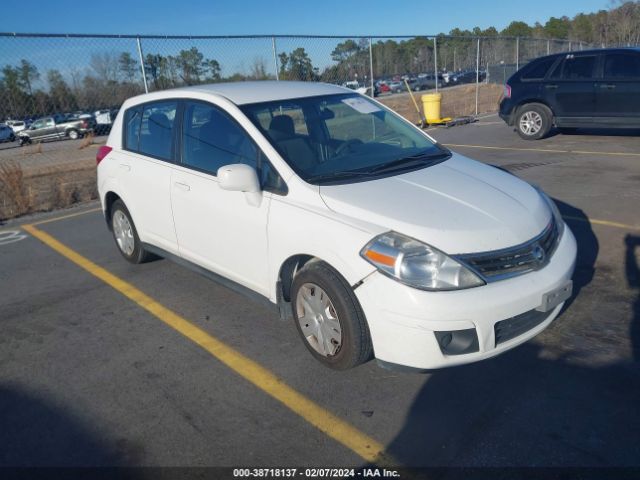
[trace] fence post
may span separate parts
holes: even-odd
[[[550,41],[548,38],[547,43],[547,55],[551,54],[550,53]]]
[[[572,49],[572,43],[573,42],[569,41],[569,50],[571,53]]]
[[[374,92],[374,79],[373,60],[372,39],[373,38],[369,37],[369,59],[370,75],[371,97],[373,98],[375,97]]]
[[[477,44],[476,67],[476,80],[475,103],[475,114],[477,117],[478,113],[478,106],[479,86],[479,82],[480,48],[480,38],[477,38]]]
[[[516,71],[519,70],[519,37],[520,36],[516,37]]]
[[[438,91],[438,77],[437,56],[437,37],[433,37],[434,45],[434,64],[435,84],[435,88],[436,94]]]
[[[137,42],[137,46],[141,71],[144,86],[145,92],[146,93],[148,93],[148,86],[144,64],[143,56],[140,37],[136,37]]]
[[[276,80],[279,81],[279,69],[277,57],[276,43],[276,39],[274,35],[272,38],[272,51],[275,70],[275,72]]]

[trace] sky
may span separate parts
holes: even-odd
[[[290,34],[391,36],[396,35],[426,35],[449,31],[453,28],[470,29],[476,26],[483,28],[495,26],[499,31],[515,19],[532,24],[537,21],[543,23],[551,16],[572,16],[581,12],[591,12],[607,8],[610,0],[538,0],[534,2],[518,0],[322,0],[223,0],[156,0],[152,1],[114,0],[83,2],[76,0],[31,0],[28,15],[7,14],[0,16],[0,32],[194,35]]]

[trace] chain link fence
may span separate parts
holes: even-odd
[[[475,95],[465,96],[470,114],[486,111],[485,105],[495,101],[495,88],[490,95],[478,86],[486,83],[503,84],[513,72],[532,59],[546,54],[592,47],[579,42],[528,38],[423,36],[408,37],[260,36],[209,37],[113,36],[0,34],[0,121],[12,120],[28,124],[38,117],[53,115],[67,117],[91,115],[105,124],[126,98],[145,92],[212,82],[254,80],[295,80],[328,82],[382,96],[407,90],[407,82],[412,90],[443,89],[462,84],[476,84]]]

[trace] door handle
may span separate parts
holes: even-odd
[[[616,88],[615,84],[600,84],[600,88],[605,89],[611,90]]]
[[[131,169],[130,165],[124,164],[120,164],[120,169],[127,172],[131,170]]]
[[[190,186],[186,184],[178,182],[174,182],[174,186],[179,189],[183,191],[190,191]]]
[[[556,84],[549,84],[545,85],[545,88],[548,89],[557,89],[558,87],[558,85]]]

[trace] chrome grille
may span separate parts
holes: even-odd
[[[542,232],[531,240],[520,245],[504,249],[487,252],[457,255],[456,259],[461,261],[489,282],[500,280],[539,269],[546,265],[553,254],[559,239],[559,228],[553,216],[552,219]]]

